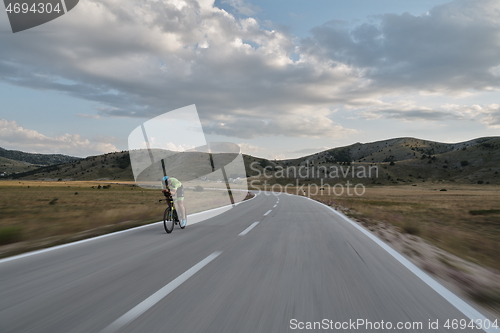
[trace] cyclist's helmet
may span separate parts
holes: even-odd
[[[163,179],[164,182],[166,183],[168,181],[169,177],[168,176],[164,176]]]

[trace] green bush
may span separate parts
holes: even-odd
[[[468,166],[469,164],[469,162],[465,160],[460,162],[462,167]]]
[[[4,245],[17,242],[21,240],[22,238],[22,227],[20,226],[10,226],[6,227],[0,228],[0,245]]]

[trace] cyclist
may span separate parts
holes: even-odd
[[[166,189],[163,189],[162,192],[167,199],[171,195],[177,195],[176,202],[178,210],[180,213],[181,227],[185,226],[187,222],[185,214],[184,199],[184,189],[182,183],[177,179],[172,177],[164,176],[163,179],[163,184]]]

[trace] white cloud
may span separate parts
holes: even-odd
[[[449,103],[442,105],[440,110],[418,105],[413,101],[399,101],[392,103],[379,103],[374,106],[366,108],[359,108],[359,117],[367,120],[380,119],[396,119],[407,122],[422,121],[429,121],[433,122],[449,120],[465,120],[467,121],[474,120],[484,124],[489,128],[494,129],[500,128],[500,104],[478,105],[461,105]]]
[[[269,159],[276,160],[282,160],[286,159],[285,155],[283,154],[269,154],[268,157]]]
[[[243,154],[249,154],[257,152],[263,149],[263,148],[258,146],[247,143],[241,143],[237,145],[239,145]]]
[[[496,129],[500,129],[500,104],[491,104],[482,106],[480,105],[465,105],[447,104],[442,107],[466,119],[478,120],[480,122],[484,124],[489,128]]]
[[[349,64],[363,70],[364,78],[371,80],[370,87],[386,94],[411,90],[421,90],[426,93],[453,94],[464,94],[470,89],[484,91],[500,89],[500,77],[498,69],[500,64],[500,44],[498,38],[500,31],[500,2],[496,0],[459,0],[433,7],[426,15],[416,16],[406,13],[400,15],[394,14],[380,15],[375,23],[364,23],[353,28],[333,22],[312,29],[312,37],[301,41],[301,52],[313,54],[320,58]]]
[[[286,153],[291,154],[297,154],[304,155],[311,154],[327,150],[330,147],[322,146],[324,147],[314,148],[307,148],[296,150],[290,151],[286,151]]]
[[[493,0],[457,0],[431,9],[427,15],[420,16],[388,14],[380,16],[375,23],[365,23],[352,28],[332,22],[313,29],[311,37],[302,40],[282,31],[265,28],[253,17],[240,18],[214,6],[214,0],[139,1],[81,0],[76,10],[50,23],[53,34],[26,34],[19,38],[3,38],[0,50],[0,80],[27,87],[62,91],[77,97],[99,102],[101,106],[97,117],[114,116],[149,118],[187,105],[196,104],[203,122],[215,133],[245,138],[260,136],[324,137],[335,138],[350,136],[356,131],[343,127],[334,116],[334,109],[340,106],[356,108],[367,107],[383,97],[410,93],[463,95],[475,91],[491,91],[500,88],[500,44],[498,38],[500,31],[500,2]],[[368,108],[364,116],[439,121],[458,118],[459,114],[424,108],[402,109],[382,107],[378,110]],[[256,9],[241,0],[226,0],[244,15],[253,15]],[[489,126],[497,126],[494,112],[481,118]],[[292,60],[292,54],[298,55],[298,61]]]
[[[167,142],[169,143],[166,143],[165,147],[167,150],[176,151],[184,151],[195,148],[194,146],[190,145],[183,144],[177,145],[171,142]]]
[[[153,147],[159,149],[165,149],[167,150],[181,152],[189,150],[195,148],[195,146],[187,144],[176,144],[172,142],[164,142],[164,141],[160,139],[160,140],[155,137],[149,137],[150,143],[152,148]]]
[[[402,100],[399,101],[388,103],[380,101],[372,106],[365,108],[359,108],[359,117],[367,120],[382,119],[382,118],[389,119],[395,119],[407,122],[422,121],[428,121],[459,120],[464,118],[460,115],[449,111],[437,110],[424,106],[417,105],[414,101]]]
[[[84,138],[77,134],[66,134],[56,137],[50,137],[33,130],[23,128],[14,121],[9,121],[4,119],[0,119],[0,146],[9,149],[13,149],[41,153],[57,153],[75,156],[87,156],[95,154],[100,154],[118,150],[112,143],[93,142]]]
[[[318,108],[306,106],[296,106],[294,109],[277,114],[266,113],[264,109],[258,111],[262,115],[260,119],[252,118],[248,116],[238,116],[227,114],[214,116],[215,121],[209,124],[205,124],[204,129],[214,133],[251,139],[256,137],[270,135],[280,135],[289,137],[332,138],[339,138],[348,136],[358,132],[356,130],[345,128],[328,117],[334,112],[326,108]]]
[[[212,1],[194,1],[188,0],[144,2],[140,1],[84,0],[79,3],[77,12],[49,23],[60,33],[27,35],[22,39],[4,39],[0,51],[0,79],[16,85],[63,91],[77,97],[100,102],[99,116],[151,117],[176,108],[196,103],[203,120],[216,123],[221,115],[229,115],[233,124],[259,124],[259,119],[269,119],[273,125],[264,129],[250,128],[242,136],[238,130],[231,129],[232,134],[241,137],[248,137],[248,131],[257,130],[259,135],[316,136],[342,130],[340,125],[334,123],[321,111],[331,105],[345,102],[352,99],[345,91],[355,91],[363,82],[355,67],[303,54],[298,62],[291,59],[291,54],[296,51],[294,38],[286,33],[264,28],[253,17],[239,18],[214,6]],[[221,133],[227,133],[223,127],[213,129]],[[231,1],[234,6],[245,4],[240,1]],[[71,85],[61,83],[61,79],[72,81]],[[298,115],[306,108],[309,114]]]

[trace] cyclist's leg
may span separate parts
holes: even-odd
[[[180,214],[179,215],[179,219],[182,220],[186,218],[185,215],[184,198],[185,197],[181,197],[176,199],[176,203],[177,209]]]
[[[177,198],[176,202],[181,216],[179,216],[180,220],[182,220],[186,219],[185,209],[184,204],[184,189],[182,185],[177,191]]]

